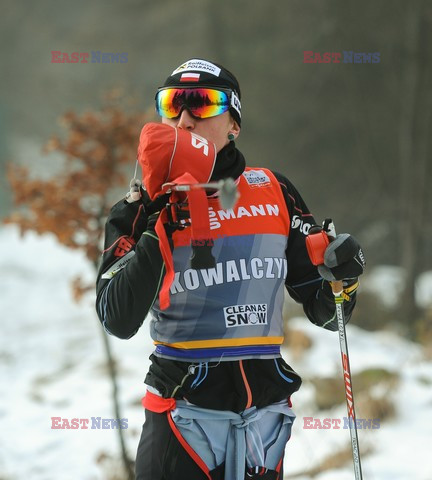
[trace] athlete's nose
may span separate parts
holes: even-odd
[[[177,127],[183,129],[188,130],[192,130],[194,129],[196,124],[196,120],[190,113],[186,108],[184,108],[180,115],[177,125]]]

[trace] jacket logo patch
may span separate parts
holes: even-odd
[[[244,176],[246,180],[250,187],[254,188],[259,187],[267,187],[271,185],[271,183],[270,179],[266,173],[262,170],[251,170],[243,173]]]
[[[114,256],[119,257],[121,257],[130,252],[133,247],[135,244],[135,242],[133,238],[129,237],[125,238],[125,237],[120,239],[116,248],[114,252]]]
[[[244,305],[239,305],[229,306],[224,308],[225,323],[227,328],[236,327],[260,325],[267,325],[267,304],[248,304]]]
[[[114,277],[118,272],[124,268],[135,254],[135,251],[132,250],[114,263],[101,277],[103,279],[110,279]]]
[[[294,229],[299,229],[304,235],[308,235],[311,225],[311,224],[306,221],[303,220],[300,216],[296,215],[294,215],[292,219],[291,226]]]

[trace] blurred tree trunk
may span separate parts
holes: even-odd
[[[429,194],[428,177],[430,173],[430,167],[427,156],[431,123],[431,89],[430,67],[427,60],[428,52],[425,48],[430,21],[426,14],[425,2],[422,0],[407,9],[407,29],[406,33],[407,63],[404,72],[402,95],[402,110],[399,139],[400,156],[399,161],[399,183],[400,263],[405,273],[405,287],[400,299],[399,316],[402,323],[406,325],[410,333],[414,334],[415,323],[419,316],[420,311],[415,299],[416,281],[423,269],[422,260],[423,242],[428,241],[425,234],[426,212]]]
[[[121,412],[121,408],[119,394],[117,367],[115,359],[112,350],[109,335],[98,321],[100,327],[100,331],[104,348],[105,356],[109,379],[111,384],[111,391],[114,414],[114,418],[119,420],[124,417]],[[129,456],[127,449],[123,431],[120,427],[118,430],[118,438],[125,476],[125,480],[134,480],[135,476],[134,471],[134,467],[135,463]],[[96,219],[101,230],[103,229],[104,225],[105,216],[104,214],[109,207],[106,203],[100,211],[100,215]],[[88,290],[88,287],[84,287],[79,291],[75,290],[78,296]],[[93,260],[93,264],[96,274],[99,266],[98,261]],[[79,288],[79,286],[75,286],[75,289]]]
[[[112,390],[112,398],[115,418],[120,420],[122,417],[119,396],[119,391],[117,379],[117,374],[116,363],[112,353],[110,342],[108,335],[101,327],[101,332],[104,348]],[[122,429],[118,428],[118,438],[120,446],[121,456],[126,477],[127,480],[132,480],[135,478],[134,471],[134,461],[130,459],[127,450],[124,435]]]

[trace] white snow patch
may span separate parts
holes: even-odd
[[[366,272],[361,282],[361,289],[376,293],[387,307],[392,307],[396,306],[399,298],[403,291],[405,284],[404,271],[401,267],[384,265],[380,265],[372,268]],[[421,274],[416,280],[415,291],[416,302],[420,308],[427,308],[432,306],[432,271],[428,271]],[[381,292],[385,292],[384,296]]]

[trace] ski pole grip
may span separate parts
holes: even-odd
[[[335,295],[333,296],[341,296],[341,295],[343,292],[343,281],[341,280],[338,280],[330,282],[333,294]]]
[[[316,233],[312,232],[314,227],[312,227],[310,232],[306,238],[306,245],[309,257],[313,265],[317,266],[324,264],[324,253],[326,249],[330,242],[328,236],[320,227]]]
[[[313,265],[318,266],[324,264],[324,257],[325,251],[330,242],[329,237],[325,230],[331,221],[332,220],[328,220],[325,229],[318,226],[312,226],[306,239],[306,245],[309,257]],[[336,296],[340,296],[343,291],[343,281],[333,281],[330,282],[333,294]]]

